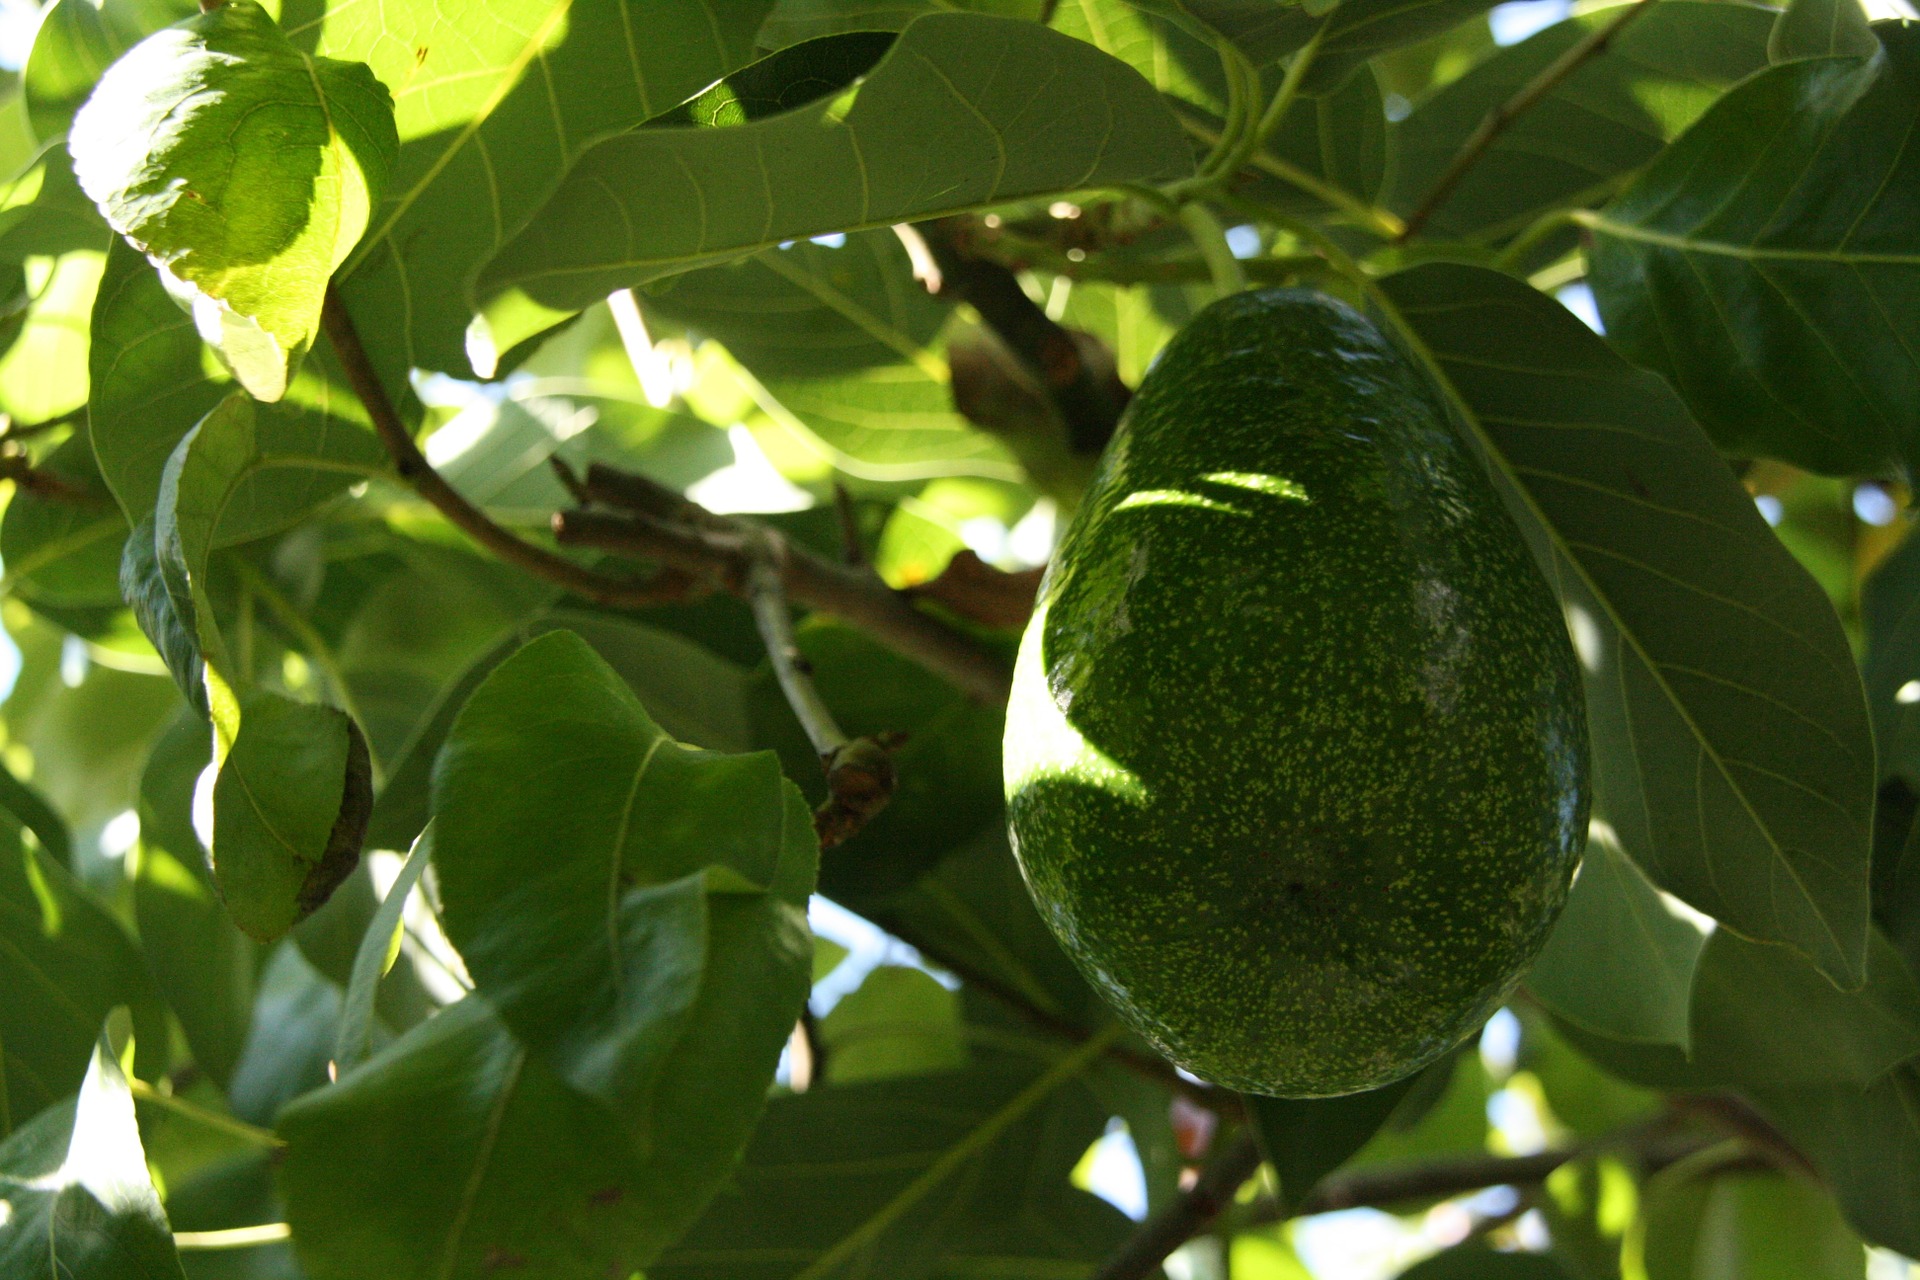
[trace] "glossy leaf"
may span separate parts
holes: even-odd
[[[397,145],[389,91],[362,65],[303,54],[253,0],[231,1],[145,39],[109,68],[75,118],[69,139],[77,178],[112,227],[153,260],[241,384],[260,401],[281,399],[317,333],[327,281],[356,244],[380,201]]]
[[[1778,63],[1813,57],[1869,57],[1879,49],[1879,43],[1858,0],[1792,0],[1776,18],[1768,42],[1767,50],[1770,61]]]
[[[1587,1029],[1614,1039],[1688,1046],[1690,998],[1696,969],[1706,941],[1701,922],[1673,909],[1621,849],[1610,827],[1594,831],[1564,912],[1526,978],[1527,990],[1547,1009]]]
[[[0,1145],[0,1202],[8,1205],[7,1220],[0,1224],[0,1274],[30,1280],[185,1280],[166,1215],[147,1168],[129,1085],[105,1036],[98,1037],[76,1100],[49,1111]]]
[[[977,1273],[1058,1274],[1076,1262],[1088,1268],[1120,1245],[1132,1226],[1116,1209],[1069,1185],[1068,1173],[1103,1126],[1106,1116],[1076,1079],[1089,1065],[1085,1052],[1046,1064],[997,1057],[966,1072],[819,1089],[774,1100],[729,1187],[684,1237],[647,1270],[651,1280],[816,1280],[866,1275],[909,1276]]]
[[[1530,218],[1561,204],[1588,199],[1651,159],[1731,85],[1765,65],[1772,12],[1750,5],[1678,0],[1657,5],[1622,31],[1599,57],[1589,60],[1500,133],[1428,223],[1429,233],[1443,237],[1502,236],[1522,229]],[[1480,123],[1582,39],[1618,18],[1618,10],[1602,9],[1581,14],[1500,51],[1422,101],[1394,130],[1395,172],[1390,207],[1405,215],[1421,202]]]
[[[623,5],[578,5],[565,0],[491,0],[452,11],[433,0],[403,0],[376,6],[343,6],[292,28],[296,39],[317,28],[319,54],[367,62],[380,81],[395,87],[395,117],[401,144],[382,207],[375,211],[367,237],[342,271],[341,290],[362,333],[393,336],[368,346],[393,395],[403,397],[408,367],[468,371],[473,278],[483,263],[537,212],[560,179],[591,145],[666,111],[751,58],[754,34],[773,0],[635,0]],[[514,345],[559,317],[535,315],[472,328],[471,350],[483,377],[509,365]]]
[[[838,97],[788,114],[730,128],[641,130],[600,144],[581,158],[536,221],[497,255],[484,274],[480,290],[491,308],[523,295],[560,312],[576,310],[610,291],[815,234],[866,229],[1018,199],[1123,182],[1164,180],[1190,170],[1191,154],[1170,114],[1138,74],[1079,42],[1029,23],[965,14],[933,14],[913,22],[863,82]],[[1096,117],[1079,109],[1089,98],[1105,105]]]
[[[88,411],[91,437],[105,482],[131,521],[137,522],[154,511],[167,461],[187,433],[235,389],[208,357],[191,320],[167,295],[155,271],[129,246],[118,242],[110,252],[92,317],[91,387]],[[367,426],[363,407],[338,385],[330,357],[316,352],[281,402],[252,409],[258,461],[228,501],[215,536],[215,545],[238,543],[281,530],[386,461]]]
[[[748,1136],[810,982],[811,941],[803,906],[814,880],[816,851],[809,813],[770,755],[725,756],[683,747],[666,738],[617,674],[580,637],[557,631],[534,641],[496,668],[468,701],[439,756],[434,789],[434,854],[446,926],[479,987],[520,1041],[606,1116],[602,1126],[632,1151],[648,1222],[644,1254],[670,1241],[716,1189]]]
[[[1856,985],[1865,973],[1874,755],[1863,696],[1846,640],[1823,593],[1782,548],[1724,464],[1665,385],[1627,365],[1555,301],[1506,276],[1479,268],[1429,265],[1382,282],[1397,311],[1449,387],[1567,610],[1571,635],[1585,667],[1594,758],[1595,812],[1654,883],[1748,937],[1794,946],[1839,984]]]
[[[1920,225],[1920,157],[1903,142],[1920,107],[1920,27],[1882,24],[1884,55],[1864,60],[1818,58],[1777,66],[1731,92],[1591,222],[1591,281],[1611,340],[1632,358],[1668,378],[1721,447],[1741,454],[1772,456],[1821,472],[1890,472],[1920,459],[1910,406],[1920,394],[1920,358],[1907,339],[1920,320],[1915,227]]]

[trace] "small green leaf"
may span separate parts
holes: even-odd
[[[958,996],[922,970],[895,965],[882,965],[872,970],[857,989],[843,997],[819,1023],[819,1034],[824,1047],[827,1083],[848,1084],[962,1068],[967,1060]]]
[[[1920,25],[1889,23],[1876,27],[1885,53],[1868,58],[1814,58],[1773,67],[1731,91],[1591,222],[1590,279],[1611,341],[1630,357],[1668,379],[1723,450],[1779,458],[1822,473],[1888,473],[1920,464],[1920,435],[1910,408],[1920,396],[1920,353],[1909,339],[1920,323],[1920,300],[1910,283],[1920,259],[1920,157],[1905,143],[1920,106]]]
[[[316,334],[327,280],[356,244],[382,199],[386,176],[398,147],[390,95],[365,66],[306,55],[290,43],[263,9],[249,0],[233,1],[145,39],[108,70],[74,120],[71,137],[76,174],[111,226],[154,261],[243,386],[262,401],[281,398]]]
[[[165,1211],[149,1174],[129,1085],[104,1034],[98,1037],[76,1101],[51,1110],[0,1145],[0,1203],[8,1206],[5,1220],[0,1222],[0,1275],[39,1280],[185,1280]]]
[[[1273,1168],[1278,1181],[1278,1199],[1290,1211],[1323,1178],[1360,1151],[1381,1128],[1422,1077],[1417,1074],[1387,1087],[1332,1099],[1280,1099],[1247,1095],[1245,1099],[1265,1158]],[[1450,1073],[1453,1065],[1449,1059],[1430,1071]]]
[[[1123,182],[1164,180],[1191,171],[1191,150],[1166,107],[1138,73],[1088,46],[1031,23],[959,13],[922,16],[907,28],[867,78],[837,96],[801,110],[730,128],[638,130],[601,143],[582,156],[538,218],[494,257],[479,288],[486,309],[524,298],[563,313],[580,309],[612,290],[768,248],[792,238],[877,227],[1006,201]],[[1096,114],[1081,109],[1090,98],[1104,105]]]
[[[147,636],[188,701],[203,715],[209,714],[202,674],[204,661],[199,645],[196,616],[190,594],[170,593],[154,537],[154,516],[146,516],[125,541],[120,571],[120,590],[143,633]]]
[[[1859,0],[1792,0],[1773,22],[1767,46],[1768,60],[1777,64],[1806,58],[1827,57],[1869,57],[1879,49],[1879,44]]]
[[[1571,1022],[1615,1039],[1688,1046],[1690,1001],[1695,971],[1707,939],[1701,921],[1671,907],[1620,848],[1612,829],[1603,826],[1592,835],[1564,912],[1526,978],[1527,989],[1542,1005]]]

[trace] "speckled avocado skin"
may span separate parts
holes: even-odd
[[[1186,1070],[1233,1089],[1284,1097],[1333,1096],[1385,1085],[1432,1061],[1478,1027],[1513,988],[1562,907],[1588,826],[1587,737],[1579,669],[1556,604],[1481,465],[1449,427],[1432,390],[1370,322],[1342,303],[1303,290],[1270,290],[1233,295],[1202,312],[1171,342],[1138,391],[1052,566],[1020,653],[1004,744],[1011,835],[1031,892],[1064,948],[1133,1028]]]

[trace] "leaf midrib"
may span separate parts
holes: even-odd
[[[1590,213],[1576,218],[1578,222],[1592,231],[1624,240],[1651,244],[1681,252],[1732,258],[1745,261],[1770,261],[1864,265],[1920,266],[1920,253],[1856,252],[1840,250],[1765,248],[1660,231],[1610,218],[1602,214]]]

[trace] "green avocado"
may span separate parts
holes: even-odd
[[[1190,1073],[1236,1090],[1282,1097],[1329,1097],[1379,1087],[1416,1071],[1468,1036],[1509,995],[1561,909],[1588,831],[1588,748],[1581,674],[1557,605],[1479,461],[1453,431],[1427,382],[1369,321],[1344,304],[1308,291],[1241,293],[1210,306],[1173,339],[1138,390],[1050,569],[1018,657],[1003,749],[1010,832],[1030,892],[1064,948],[1130,1026]]]

